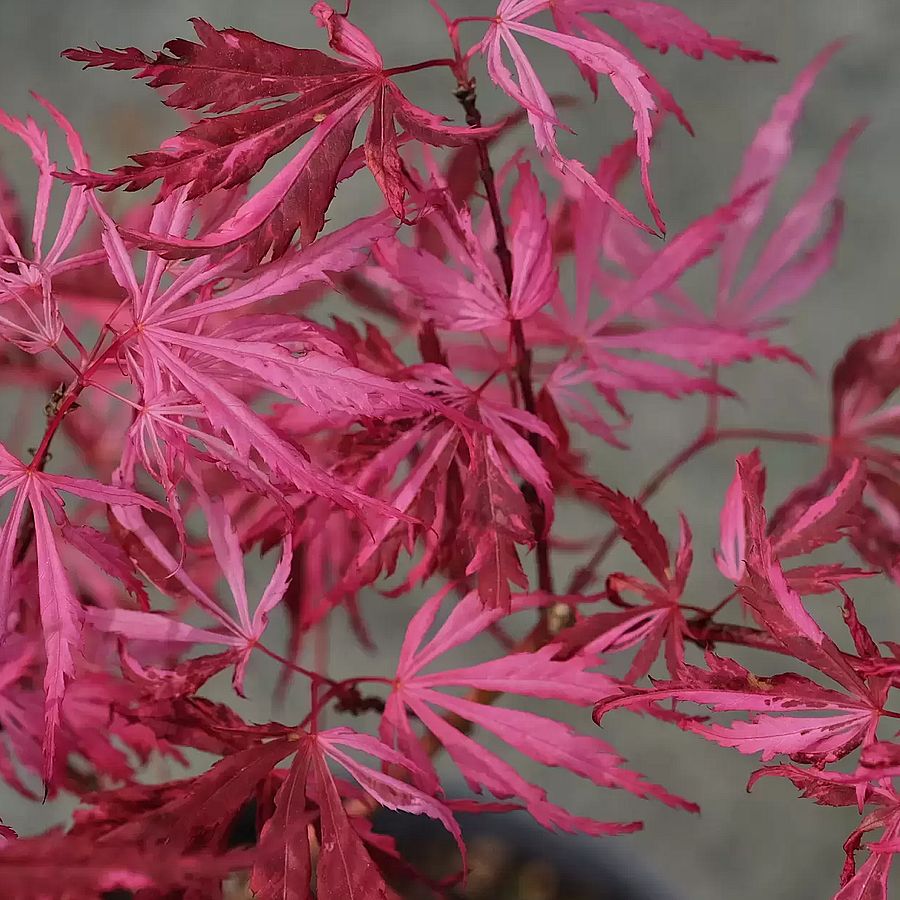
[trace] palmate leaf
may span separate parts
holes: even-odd
[[[376,738],[344,727],[313,733],[274,724],[225,729],[243,740],[244,747],[223,758],[206,772],[194,778],[161,785],[96,794],[87,798],[92,808],[81,815],[74,831],[75,837],[91,837],[103,843],[129,843],[136,840],[145,847],[162,847],[190,854],[193,848],[211,845],[228,833],[241,809],[284,759],[295,757],[274,798],[274,808],[262,828],[253,864],[251,883],[256,896],[264,900],[309,897],[311,872],[309,826],[318,823],[319,850],[316,868],[318,896],[380,900],[394,896],[368,852],[342,800],[343,785],[329,769],[329,760],[348,772],[370,801],[391,809],[435,818],[452,834],[465,860],[460,830],[449,809],[442,801],[397,777],[358,761],[352,754],[361,753],[389,766],[416,772],[414,763]]]
[[[773,516],[773,527],[780,529],[804,515],[808,509],[820,507],[861,467],[864,475],[861,500],[854,509],[856,521],[847,523],[846,533],[857,552],[870,566],[885,573],[896,582],[900,579],[900,456],[890,441],[900,433],[900,404],[891,400],[900,386],[900,324],[895,324],[859,338],[851,343],[832,372],[832,432],[829,458],[822,471],[791,494]]]
[[[661,248],[608,212],[597,198],[584,191],[573,211],[577,281],[576,314],[562,317],[567,333],[576,334],[588,325],[587,300],[594,285],[618,302],[642,327],[636,332],[634,349],[673,355],[691,362],[704,361],[726,364],[756,357],[783,358],[799,363],[798,358],[760,337],[783,322],[777,317],[806,295],[832,266],[841,232],[844,211],[839,196],[841,174],[849,153],[866,123],[858,121],[845,132],[806,189],[778,224],[745,277],[738,279],[748,255],[748,247],[771,203],[775,185],[793,154],[794,134],[806,100],[817,78],[841,45],[835,43],[824,50],[800,73],[790,91],[779,99],[747,150],[729,200],[714,214],[695,221],[674,241]],[[716,310],[712,315],[678,286],[678,279],[704,256],[718,251],[719,261]],[[620,147],[601,162],[596,178],[613,194],[627,169],[629,147]],[[629,332],[610,341],[624,346],[633,339]],[[615,371],[615,359],[604,353],[603,365]],[[604,266],[597,263],[597,244],[602,246]],[[597,341],[597,353],[604,350],[602,339]],[[623,268],[630,278],[623,279],[619,273]]]
[[[708,53],[730,60],[774,62],[773,56],[745,46],[738,40],[713,35],[682,12],[671,6],[646,0],[557,0],[552,6],[571,15],[589,13],[604,14],[619,22],[633,32],[644,45],[664,55],[672,45],[683,53],[696,59],[701,59]]]
[[[676,721],[680,727],[721,745],[752,755],[760,754],[764,762],[783,754],[801,762],[827,763],[842,758],[864,742],[872,740],[881,712],[882,695],[861,687],[856,695],[825,688],[809,679],[790,673],[760,678],[732,660],[723,659],[710,652],[706,656],[706,668],[685,665],[676,678],[656,682],[653,688],[642,689],[599,703],[595,711],[595,720],[599,723],[609,711],[618,707],[635,707],[644,711],[648,704],[669,700],[704,705],[716,712],[747,712],[749,717],[726,724],[709,723],[683,713],[664,712],[665,717]]]
[[[522,777],[515,768],[441,716],[442,711],[486,729],[513,748],[542,764],[562,767],[600,786],[624,789],[642,797],[654,797],[681,809],[697,808],[622,767],[623,760],[605,742],[578,734],[560,722],[532,713],[502,708],[487,708],[481,703],[443,691],[460,687],[550,699],[582,706],[595,701],[594,692],[615,695],[620,690],[608,676],[590,671],[595,659],[591,656],[574,656],[564,660],[554,658],[561,647],[551,644],[534,653],[518,653],[463,668],[426,674],[423,670],[442,655],[472,639],[505,615],[503,609],[485,609],[476,591],[459,601],[433,637],[425,641],[449,588],[431,597],[411,619],[400,653],[393,691],[388,700],[381,727],[382,739],[415,761],[414,782],[427,792],[435,791],[439,783],[434,767],[421,748],[409,716],[415,716],[445,749],[474,791],[486,789],[500,799],[518,797],[533,817],[547,828],[607,835],[635,830],[640,823],[610,824],[574,815],[547,800],[545,791]],[[512,600],[513,612],[547,603],[545,596],[520,594]]]
[[[327,417],[337,410],[357,416],[382,416],[389,412],[433,410],[435,403],[411,387],[357,368],[342,356],[339,346],[314,324],[290,317],[239,316],[219,325],[221,315],[239,313],[252,305],[310,283],[329,282],[329,272],[351,267],[364,259],[367,245],[392,231],[384,216],[367,217],[303,250],[292,249],[276,261],[254,268],[234,285],[225,280],[234,274],[234,259],[227,257],[215,263],[204,256],[179,269],[150,250],[143,279],[136,275],[135,264],[112,220],[98,203],[94,205],[104,224],[103,238],[111,268],[128,297],[132,319],[120,325],[118,339],[127,372],[145,401],[128,436],[135,442],[131,458],[149,461],[151,452],[157,458],[147,469],[159,477],[171,499],[174,495],[173,463],[160,448],[175,436],[184,452],[190,452],[189,439],[199,439],[213,458],[248,483],[265,487],[260,472],[267,472],[276,489],[285,484],[347,508],[391,515],[390,507],[341,482],[277,432],[248,403],[247,386],[272,390],[304,403],[309,409]],[[186,233],[198,209],[182,187],[157,206],[150,229],[162,235]],[[173,275],[169,284],[163,280],[171,268]],[[191,404],[170,402],[176,398],[187,399]]]
[[[418,388],[439,402],[446,417],[425,419],[392,440],[359,471],[358,484],[367,488],[381,487],[380,493],[397,511],[420,518],[418,523],[384,519],[362,538],[357,551],[340,564],[341,578],[331,594],[335,603],[375,580],[384,571],[393,572],[401,547],[409,551],[417,537],[421,539],[425,553],[410,569],[403,584],[391,593],[403,592],[448,565],[450,577],[475,576],[485,604],[508,607],[512,584],[524,588],[527,584],[519,557],[519,548],[534,546],[535,537],[528,507],[522,493],[520,479],[530,484],[545,505],[547,529],[553,521],[553,495],[548,470],[522,432],[537,434],[552,444],[556,436],[539,418],[513,406],[495,392],[472,389],[443,366],[428,363],[410,369]],[[397,472],[405,473],[393,484]]]
[[[470,270],[471,280],[431,253],[390,239],[380,242],[376,247],[375,257],[389,277],[411,293],[415,301],[422,305],[422,317],[432,319],[438,327],[454,331],[475,332],[531,317],[553,298],[558,286],[558,276],[553,262],[545,200],[530,166],[521,162],[510,202],[510,248],[512,259],[513,279],[509,296],[493,271],[492,251],[475,232],[468,207],[458,210],[446,195],[438,210],[428,218],[447,235],[446,241],[455,264]]]
[[[564,176],[588,188],[630,223],[641,228],[647,228],[596,180],[580,162],[565,157],[559,149],[555,133],[560,124],[553,103],[518,41],[521,36],[535,38],[567,52],[585,69],[609,77],[615,89],[634,112],[634,126],[637,138],[637,154],[641,162],[642,182],[648,204],[658,229],[664,233],[665,227],[651,188],[649,174],[652,127],[651,116],[656,107],[653,96],[644,82],[645,72],[637,61],[611,45],[534,26],[525,21],[550,4],[534,0],[500,0],[495,20],[477,49],[484,54],[491,79],[527,112],[538,149],[547,155]],[[514,77],[503,59],[504,49],[511,55],[516,72]]]
[[[868,476],[860,509],[863,519],[861,527],[851,532],[851,540],[859,553],[868,563],[882,569],[900,583],[900,525],[897,520],[900,509],[900,455],[894,446],[880,443],[900,435],[900,404],[894,398],[900,385],[900,324],[895,324],[866,336],[852,343],[834,370],[832,381],[832,420],[834,453],[844,466],[849,458],[859,455],[865,459]],[[839,476],[839,470],[824,472],[826,486]]]
[[[549,475],[543,462],[519,430],[538,435],[552,443],[556,441],[553,433],[539,418],[464,384],[445,368],[435,365],[416,366],[423,388],[426,384],[444,403],[483,425],[485,430],[465,437],[469,458],[463,474],[463,497],[460,511],[462,532],[468,543],[466,575],[477,574],[480,594],[485,605],[509,608],[511,582],[525,589],[527,582],[518,557],[517,545],[530,546],[543,535],[534,535],[527,504],[515,478],[520,476],[533,487],[545,510],[545,528],[549,529],[553,520],[553,495]]]
[[[281,601],[287,589],[293,553],[289,536],[283,540],[279,561],[255,609],[251,613],[245,578],[243,554],[231,518],[220,499],[209,497],[199,484],[195,484],[196,496],[205,515],[208,533],[218,565],[228,584],[237,615],[236,619],[191,581],[186,579],[183,585],[193,601],[215,620],[220,630],[214,631],[194,626],[174,617],[160,613],[119,608],[111,609],[94,608],[88,611],[86,619],[95,629],[119,635],[135,641],[150,641],[168,644],[213,644],[230,648],[235,654],[234,688],[243,697],[243,685],[246,668],[253,650],[264,634],[270,613]]]
[[[50,156],[47,133],[31,118],[22,121],[0,110],[0,128],[18,137],[26,146],[38,171],[38,181],[32,230],[27,238],[13,217],[8,219],[0,209],[0,255],[5,260],[0,270],[0,339],[8,341],[25,352],[34,354],[57,345],[63,333],[64,325],[57,288],[61,280],[97,263],[100,255],[95,251],[69,254],[70,247],[84,224],[88,208],[87,193],[83,187],[69,186],[62,216],[51,245],[47,247],[47,227],[56,167]],[[63,133],[71,156],[78,166],[87,165],[87,157],[80,140],[68,120],[47,100],[35,94],[36,99],[50,115]]]
[[[30,514],[33,527],[37,574],[37,596],[46,660],[44,687],[46,701],[42,775],[48,780],[55,764],[56,739],[60,724],[61,707],[67,683],[75,673],[75,656],[81,641],[82,607],[75,595],[57,544],[57,528],[67,523],[61,492],[71,494],[87,500],[115,507],[141,506],[162,511],[156,502],[133,491],[85,479],[39,472],[16,459],[0,443],[0,497],[13,492],[12,506],[0,531],[0,636],[7,637],[10,617],[16,597],[13,593],[14,574],[20,562],[15,556],[23,523]]]
[[[193,241],[182,236],[138,235],[144,243],[185,257],[252,243],[257,259],[271,249],[274,257],[283,254],[297,230],[307,244],[322,230],[341,170],[351,151],[355,132],[366,109],[374,109],[364,146],[365,160],[396,217],[404,218],[406,187],[402,173],[397,124],[417,140],[440,146],[455,146],[491,131],[449,126],[439,117],[411,103],[391,81],[380,54],[365,34],[325,3],[316,2],[311,12],[328,33],[329,45],[345,59],[271,42],[235,28],[217,29],[200,19],[192,19],[200,43],[181,39],[168,42],[166,51],[151,57],[132,47],[125,51],[76,49],[64,54],[87,65],[134,71],[154,88],[172,89],[165,102],[176,109],[204,110],[212,114],[164,142],[159,150],[134,156],[135,163],[108,174],[82,173],[64,176],[75,183],[111,190],[122,186],[137,191],[162,178],[162,197],[187,184],[192,198],[204,196],[217,187],[235,188],[258,173],[266,161],[307,134],[310,138],[269,184],[214,230]],[[217,78],[209,79],[210,69],[216,69]]]
[[[571,652],[577,650],[592,654],[617,652],[637,645],[638,649],[624,680],[630,684],[646,675],[656,660],[663,645],[668,669],[673,677],[683,668],[686,625],[681,606],[681,600],[693,561],[692,534],[686,519],[681,515],[679,543],[674,553],[643,506],[635,500],[595,483],[582,489],[596,495],[599,503],[609,514],[622,536],[653,576],[657,584],[650,584],[636,577],[618,572],[608,575],[606,582],[607,597],[617,605],[631,607],[621,611],[606,611],[585,617],[559,635],[558,640]],[[623,602],[621,594],[634,591],[647,601],[645,605],[635,606]]]
[[[768,527],[774,554],[780,559],[809,553],[823,546],[839,541],[859,527],[861,520],[859,508],[866,481],[866,469],[861,459],[855,458],[830,493],[797,495],[779,509],[777,517]],[[745,489],[748,477],[754,481],[754,498],[761,502],[765,483],[765,474],[758,451],[737,459],[735,475],[727,491],[720,517],[720,546],[715,555],[717,564],[724,575],[737,584],[744,575],[748,527],[745,514]],[[807,580],[812,574],[812,567],[805,567],[798,577]],[[837,571],[831,570],[831,576],[840,581]],[[793,576],[790,571],[785,573],[790,583]],[[823,566],[823,575],[830,567]],[[846,569],[844,573],[849,575],[852,570]]]
[[[859,621],[851,599],[846,597],[846,621],[862,663],[842,652],[806,609],[799,595],[790,587],[776,555],[777,541],[767,535],[765,511],[762,504],[763,471],[756,453],[738,459],[746,531],[745,570],[738,588],[750,612],[790,657],[801,661],[836,683],[840,689],[827,688],[793,672],[760,679],[735,661],[706,653],[707,669],[682,664],[668,681],[656,682],[653,687],[601,700],[594,709],[597,722],[612,708],[637,706],[643,709],[664,699],[703,704],[716,711],[747,711],[751,716],[726,725],[712,724],[681,714],[673,714],[681,727],[715,742],[769,760],[781,753],[801,762],[829,763],[842,758],[858,746],[874,742],[889,684],[877,677],[867,678],[865,673],[869,660],[881,661],[877,647]],[[841,502],[854,478],[850,479],[842,492],[800,523],[795,535],[796,546],[815,546],[838,533],[839,523],[847,516]],[[836,511],[831,520],[825,506]]]
[[[393,776],[363,765],[348,755],[347,750],[362,752],[391,765],[412,769],[411,761],[375,738],[346,728],[338,728],[316,735],[308,750],[301,749],[275,799],[275,814],[263,830],[260,842],[260,854],[251,883],[259,898],[283,898],[302,885],[303,875],[309,871],[308,851],[298,854],[304,837],[291,834],[290,817],[301,811],[298,807],[304,792],[314,797],[319,809],[321,839],[317,870],[318,896],[377,900],[397,896],[386,885],[346,812],[336,783],[326,764],[326,757],[344,767],[369,796],[386,808],[425,815],[440,821],[455,838],[465,865],[465,851],[459,828],[448,808],[440,801]],[[294,869],[299,857],[300,866]]]
[[[838,141],[810,184],[770,235],[749,274],[739,284],[738,275],[751,240],[758,230],[770,204],[775,184],[789,163],[794,150],[794,133],[808,96],[820,74],[842,46],[842,42],[835,42],[824,49],[800,72],[790,90],[776,101],[768,119],[759,129],[745,153],[741,168],[732,188],[732,196],[736,197],[756,183],[761,186],[730,230],[722,247],[716,303],[716,320],[725,325],[759,331],[780,324],[773,316],[804,297],[833,264],[843,220],[843,209],[838,194],[841,174],[849,152],[865,126],[864,119],[853,124]]]
[[[634,114],[635,152],[639,161],[644,192],[657,229],[665,234],[665,225],[654,198],[650,180],[650,156],[656,108],[675,113],[686,127],[691,127],[674,98],[644,68],[624,45],[582,15],[588,12],[604,13],[620,21],[647,45],[664,52],[671,43],[696,58],[708,51],[727,59],[738,57],[745,60],[771,61],[775,58],[743,46],[737,41],[714,37],[679,11],[659,3],[606,3],[588,0],[500,0],[495,20],[477,49],[485,55],[491,79],[527,111],[538,149],[548,156],[566,178],[585,187],[631,224],[646,228],[582,164],[561,154],[554,131],[561,126],[553,103],[518,41],[523,36],[536,39],[566,51],[596,95],[598,76],[605,76]],[[552,10],[556,31],[530,25],[527,20],[546,9]],[[507,67],[502,57],[505,49],[514,63],[515,77]]]
[[[657,392],[673,398],[697,392],[727,396],[730,392],[708,376],[679,370],[670,363],[684,362],[700,370],[712,364],[726,366],[759,358],[802,362],[789,350],[743,330],[708,321],[691,311],[691,304],[674,314],[655,302],[657,297],[668,297],[688,271],[717,250],[759,189],[759,184],[683,229],[661,251],[635,254],[634,247],[625,244],[634,276],[631,280],[615,279],[604,292],[608,299],[605,311],[598,316],[590,314],[590,302],[593,285],[610,280],[597,264],[597,247],[611,225],[608,215],[604,221],[594,199],[583,193],[580,203],[601,217],[600,223],[583,211],[576,226],[600,229],[582,245],[578,232],[574,235],[578,286],[574,308],[558,292],[553,299],[550,314],[539,323],[538,339],[564,343],[571,348],[570,357],[557,364],[541,388],[555,404],[558,411],[615,445],[621,443],[613,424],[608,423],[594,404],[586,403],[576,392],[577,385],[590,385],[621,418],[627,415],[619,396],[622,391]],[[622,251],[621,242],[616,239],[612,249],[616,254]],[[646,355],[668,358],[666,362],[641,357]]]

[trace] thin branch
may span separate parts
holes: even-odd
[[[637,500],[643,504],[653,497],[675,473],[701,452],[725,440],[762,440],[821,446],[828,446],[830,438],[805,432],[784,431],[748,428],[739,428],[715,430],[704,429],[694,441],[677,453],[654,474],[637,495]],[[613,528],[605,535],[597,549],[588,562],[574,572],[566,593],[579,593],[593,580],[596,569],[622,536],[618,528]]]
[[[792,431],[785,431],[750,428],[734,428],[732,429],[721,429],[716,432],[716,440],[745,440],[783,442],[820,446],[828,446],[831,442],[831,437],[819,435],[806,432]]]
[[[717,436],[704,430],[694,441],[677,453],[658,470],[643,487],[637,497],[638,501],[643,504],[653,497],[673,474],[700,452],[715,443]],[[597,549],[587,563],[574,572],[567,589],[567,593],[574,594],[580,593],[593,579],[595,570],[615,545],[622,535],[616,526],[606,534]]]
[[[506,229],[487,143],[482,140],[476,140],[480,178],[483,184],[495,231],[495,250],[501,269],[507,296],[511,296],[513,283],[513,262],[507,239]],[[527,481],[522,484],[522,492],[529,506],[536,543],[536,555],[539,590],[550,593],[554,592],[546,528],[547,518],[545,509],[533,486]],[[516,356],[516,374],[525,410],[532,415],[538,415],[532,376],[532,354],[527,345],[520,320],[511,320],[510,333]],[[470,78],[459,83],[455,94],[465,112],[467,124],[471,127],[481,127],[482,119],[476,100],[475,80]],[[542,440],[539,434],[528,432],[528,440],[539,459],[542,455]]]

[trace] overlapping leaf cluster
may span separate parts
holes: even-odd
[[[833,433],[819,436],[720,427],[729,367],[739,363],[806,364],[770,335],[832,265],[842,225],[839,175],[862,123],[851,126],[749,265],[745,259],[790,153],[805,99],[837,46],[825,50],[777,103],[746,153],[730,197],[669,240],[649,182],[653,135],[669,115],[691,130],[678,101],[602,23],[612,17],[648,48],[763,62],[772,57],[706,31],[677,10],[644,0],[503,0],[493,16],[454,19],[434,2],[453,56],[392,67],[350,17],[319,1],[310,10],[332,52],[296,48],[194,19],[197,40],[173,39],[162,51],[79,49],[64,54],[89,66],[132,72],[193,118],[182,131],[109,174],[94,173],[79,134],[47,100],[38,100],[65,138],[71,161],[53,162],[42,126],[0,113],[0,126],[26,145],[39,174],[32,225],[11,190],[0,197],[0,329],[3,378],[19,409],[0,447],[0,777],[26,797],[72,792],[80,802],[70,829],[22,839],[2,825],[3,896],[87,898],[120,888],[142,898],[215,898],[238,879],[258,898],[392,898],[399,879],[422,878],[369,819],[379,807],[435,818],[455,837],[465,875],[466,849],[454,812],[525,809],[546,828],[597,835],[634,831],[641,823],[608,821],[572,814],[519,772],[515,755],[688,811],[696,806],[635,774],[607,741],[558,721],[559,704],[605,712],[628,706],[773,764],[757,774],[785,776],[819,804],[858,806],[863,818],[848,842],[840,898],[886,897],[890,856],[900,848],[900,751],[888,733],[900,646],[874,642],[849,595],[856,581],[884,575],[885,592],[900,578],[900,420],[890,398],[900,383],[900,324],[854,342],[835,370]],[[823,469],[767,517],[761,454],[744,451],[722,501],[722,536],[714,560],[731,587],[719,603],[692,590],[693,540],[687,510],[673,547],[645,505],[674,471],[716,443],[760,437],[821,445]],[[607,485],[578,447],[588,433],[627,455],[632,395],[703,396],[710,412],[702,432],[634,499]],[[557,109],[526,53],[525,37],[566,54],[596,96],[604,78],[633,112],[634,134],[586,165],[560,151]],[[319,652],[311,669],[303,652],[343,612],[364,644],[379,607],[370,587],[404,601],[411,612],[398,660],[388,670],[336,679]],[[247,723],[207,682],[226,672],[237,696],[258,693],[254,664],[268,655],[309,702],[286,723]],[[398,83],[426,67],[445,68],[465,124],[412,104]],[[378,182],[385,208],[325,230],[337,187],[365,170]],[[497,124],[482,124],[472,68],[477,61],[520,110]],[[219,758],[200,774],[157,784],[145,777],[160,760],[185,765],[194,749]],[[719,270],[712,304],[686,290],[681,277],[712,256]],[[783,663],[781,674],[757,674],[722,650],[735,645],[765,650]],[[654,224],[647,227],[617,197],[635,164]],[[115,218],[98,192],[156,186],[146,202]],[[851,641],[840,646],[810,612],[838,599]],[[564,538],[553,515],[560,498],[584,506],[585,534]],[[606,553],[621,537],[649,574],[605,570]],[[476,797],[455,798],[434,763],[445,751]],[[505,160],[495,154],[496,139],[528,122],[534,135]],[[354,320],[328,315],[335,289],[357,306]],[[848,546],[860,559],[787,561]],[[581,553],[567,591],[560,588],[564,551]],[[52,195],[64,195],[57,236],[47,237]],[[732,714],[725,722],[684,712],[685,702]],[[518,642],[504,627],[511,616],[534,624]],[[623,678],[604,669],[617,653],[632,654]],[[270,576],[261,588],[247,575],[262,554]],[[324,713],[371,718],[324,728]],[[521,709],[516,698],[551,701],[542,713]],[[469,665],[441,660],[469,647]],[[859,749],[855,770],[833,765]],[[249,815],[256,818],[250,839],[237,836]]]

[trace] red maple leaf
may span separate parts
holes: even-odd
[[[178,87],[165,100],[171,107],[225,114],[207,117],[164,142],[159,150],[134,156],[135,165],[124,166],[107,175],[85,172],[64,177],[76,183],[109,190],[121,187],[137,191],[162,178],[161,200],[181,186],[190,185],[189,198],[202,197],[217,187],[234,188],[247,183],[269,159],[309,133],[307,142],[267,185],[218,227],[196,239],[135,235],[146,244],[188,257],[252,242],[258,259],[271,247],[274,257],[283,254],[297,230],[306,244],[320,232],[362,116],[369,107],[374,110],[364,145],[365,161],[395,215],[404,218],[406,189],[399,149],[398,124],[418,140],[438,146],[455,146],[491,131],[445,125],[441,118],[409,102],[390,78],[401,70],[385,69],[381,55],[366,35],[324,2],[315,3],[311,11],[328,33],[329,45],[347,59],[334,58],[315,50],[291,48],[233,28],[218,30],[201,19],[192,20],[200,41],[170,40],[164,52],[151,57],[134,48],[118,51],[77,49],[66,51],[66,57],[93,66],[134,71],[156,88]]]
[[[196,848],[214,846],[226,838],[238,814],[262,783],[273,775],[279,762],[294,756],[290,769],[282,776],[269,817],[261,829],[250,882],[259,898],[308,898],[312,873],[310,828],[314,825],[318,848],[316,874],[319,896],[381,900],[394,896],[367,850],[342,799],[345,784],[329,770],[329,760],[346,770],[360,787],[369,803],[437,819],[450,831],[465,856],[458,825],[443,802],[397,777],[359,762],[351,753],[362,753],[399,770],[418,772],[417,766],[402,754],[371,736],[343,727],[312,733],[275,724],[226,729],[243,738],[244,748],[225,756],[201,776],[151,787],[141,786],[87,796],[91,808],[80,812],[73,835],[98,838],[104,844],[130,843],[139,837],[142,846],[161,846],[189,854]]]
[[[4,842],[0,849],[0,877],[5,882],[4,895],[11,900],[32,900],[36,897],[64,896],[69,900],[92,900],[103,895],[134,892],[142,896],[160,896],[186,890],[200,896],[215,896],[223,880],[232,872],[247,866],[251,856],[245,851],[216,854],[205,851],[186,854],[160,846],[149,850],[137,844],[98,844],[89,837],[76,837],[56,829],[39,836]]]
[[[791,781],[802,796],[821,806],[840,807],[858,807],[861,814],[867,806],[870,810],[843,844],[846,857],[841,876],[841,888],[834,896],[834,900],[888,900],[888,882],[894,855],[900,851],[900,796],[892,779],[896,774],[897,744],[876,744],[867,749],[879,751],[880,762],[867,771],[862,769],[854,773],[802,769],[792,765],[778,765],[763,768],[753,773],[748,784],[750,791],[762,777],[783,777]],[[855,856],[861,849],[868,851],[868,858],[858,867]],[[881,830],[880,839],[862,845],[866,835]]]
[[[617,492],[600,490],[601,486],[595,484],[593,492],[599,495],[599,502],[610,515],[623,537],[646,566],[657,583],[651,584],[633,576],[618,572],[608,575],[606,583],[606,598],[624,610],[613,612],[601,612],[584,618],[559,636],[559,641],[571,649],[579,648],[588,653],[618,652],[636,646],[640,646],[624,681],[634,682],[646,675],[656,660],[664,641],[668,668],[673,677],[684,665],[684,636],[686,625],[680,602],[693,561],[692,537],[688,522],[681,516],[679,544],[674,555],[654,522],[640,503]],[[634,591],[647,601],[646,605],[635,606],[625,601],[621,594]]]
[[[39,615],[43,631],[46,660],[44,687],[46,698],[43,755],[43,774],[47,780],[55,762],[56,738],[60,725],[60,710],[67,683],[75,671],[75,654],[81,642],[82,607],[74,593],[60,554],[57,531],[68,522],[61,493],[69,493],[87,500],[117,507],[142,506],[162,511],[157,503],[133,491],[102,484],[94,480],[46,473],[25,464],[14,457],[0,443],[0,497],[13,493],[12,506],[0,533],[0,634],[6,636],[14,599],[13,590],[15,570],[20,562],[16,557],[21,528],[29,515],[32,522],[36,560]]]
[[[900,384],[900,324],[895,324],[857,339],[847,349],[832,372],[832,430],[828,460],[820,473],[792,493],[773,515],[773,525],[781,529],[783,521],[791,521],[802,515],[808,507],[822,503],[835,486],[843,483],[857,460],[865,461],[865,475],[861,499],[855,509],[857,520],[847,531],[850,541],[864,561],[900,582],[900,456],[889,442],[900,433],[900,404],[891,401]]]
[[[834,482],[852,457],[859,456],[866,460],[867,478],[860,511],[862,518],[861,526],[851,531],[851,540],[859,553],[867,562],[884,570],[896,581],[900,581],[900,453],[885,443],[900,434],[900,402],[889,402],[900,387],[900,322],[853,342],[834,370],[832,381],[833,424],[832,459],[824,474],[825,486]]]
[[[890,684],[884,678],[865,676],[867,658],[881,659],[876,645],[857,617],[851,598],[846,597],[846,622],[864,664],[856,667],[853,658],[842,652],[805,608],[799,595],[789,586],[776,556],[774,541],[766,535],[765,511],[762,505],[762,472],[757,453],[738,460],[747,526],[746,572],[740,586],[741,596],[756,619],[789,656],[802,661],[836,683],[841,690],[827,688],[794,672],[759,678],[734,661],[706,653],[707,669],[684,664],[669,680],[598,702],[594,716],[598,722],[610,709],[621,706],[642,706],[667,698],[706,705],[716,711],[749,711],[752,716],[727,725],[709,724],[692,717],[676,715],[679,726],[719,743],[750,754],[761,753],[764,761],[782,753],[800,761],[830,762],[842,758],[856,747],[873,742]],[[824,517],[809,516],[809,541],[821,525],[823,532],[835,526]],[[796,716],[796,712],[819,714]]]

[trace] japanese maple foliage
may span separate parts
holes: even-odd
[[[155,54],[132,48],[64,51],[66,58],[141,78],[190,119],[181,131],[108,174],[93,172],[84,141],[60,110],[36,98],[71,158],[54,161],[44,125],[0,112],[0,126],[25,145],[38,172],[34,202],[0,184],[0,371],[20,413],[0,445],[0,778],[28,799],[73,794],[78,803],[70,828],[17,838],[26,821],[0,824],[3,896],[89,898],[117,889],[139,898],[215,898],[238,882],[255,898],[390,898],[412,877],[439,893],[466,877],[467,849],[454,812],[526,810],[544,828],[606,836],[637,830],[641,822],[611,822],[600,790],[590,817],[565,809],[520,770],[519,756],[684,812],[698,807],[630,769],[615,747],[614,709],[629,708],[772,764],[755,774],[788,778],[815,803],[859,809],[836,898],[885,898],[892,855],[900,850],[900,746],[890,735],[900,677],[900,644],[875,640],[851,596],[857,581],[881,578],[888,591],[900,580],[900,321],[853,341],[833,373],[833,430],[823,435],[720,426],[733,364],[807,365],[773,333],[832,266],[843,223],[840,174],[865,123],[852,122],[749,266],[745,261],[791,153],[804,102],[839,45],[828,47],[805,68],[756,133],[727,197],[668,240],[650,177],[654,138],[669,116],[692,129],[674,94],[603,24],[612,18],[648,49],[761,63],[773,58],[734,39],[712,35],[677,9],[644,0],[503,0],[491,15],[456,17],[432,0],[435,26],[447,32],[447,58],[389,62],[346,10],[314,3],[308,40],[323,37],[328,49],[298,48],[194,18],[195,41],[177,37]],[[637,497],[620,492],[579,448],[586,432],[626,455],[633,395],[700,396],[709,411],[700,433],[651,477]],[[605,82],[632,113],[633,133],[616,135],[584,161],[565,156],[556,138],[567,99],[551,97],[526,49],[533,38],[560,52],[597,97]],[[689,511],[650,513],[647,502],[686,463],[723,441],[739,443],[733,482],[721,485],[720,544],[697,548]],[[397,663],[337,678],[323,649],[337,615],[367,647],[380,604],[402,602],[409,615]],[[435,885],[370,820],[379,807],[438,820],[459,847],[460,875]],[[761,439],[821,447],[821,468],[767,513]],[[247,722],[235,697],[263,700],[254,670],[263,656],[279,664],[283,722]],[[375,179],[385,203],[346,222],[327,221],[336,189],[365,170]],[[416,106],[399,85],[426,68],[447,72],[447,109]],[[486,89],[498,88],[515,106],[500,122],[483,122],[473,69],[483,62]],[[555,506],[564,499],[610,530],[595,542],[591,523],[576,540],[561,533]],[[716,567],[728,584],[724,598],[703,596],[690,580],[698,566]],[[647,226],[619,197],[634,168],[653,219]],[[719,272],[707,301],[684,287],[684,275],[710,261]],[[208,768],[160,782],[158,765],[187,766],[195,750],[214,756]],[[442,752],[475,795],[461,799],[435,762]],[[138,206],[115,215],[103,191],[142,192]],[[609,571],[606,556],[620,539],[633,551],[633,564]],[[832,635],[818,613],[837,604],[847,629]],[[749,666],[742,647],[770,654],[776,674]],[[336,290],[357,312],[331,315]],[[256,816],[252,841],[236,838],[248,814]],[[225,672],[232,684],[213,693],[209,682]],[[52,196],[63,205],[55,235]],[[561,721],[566,706],[583,727]]]

